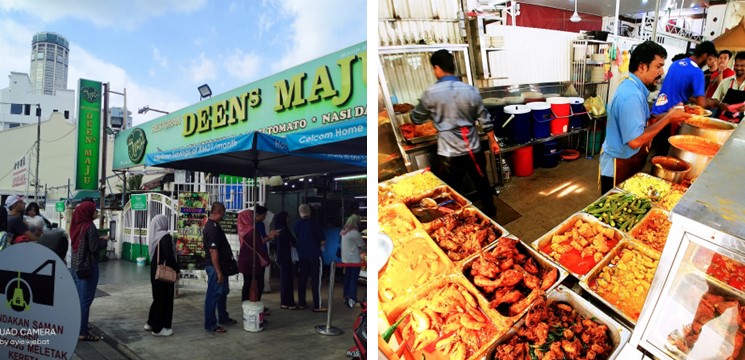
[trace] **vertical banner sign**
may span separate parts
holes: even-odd
[[[97,190],[99,163],[99,155],[101,132],[101,109],[102,83],[84,79],[80,79],[78,88],[79,96],[77,148],[76,177],[76,181],[75,185],[76,189]]]
[[[181,192],[178,199],[179,205],[178,231],[176,243],[179,264],[182,269],[201,269],[204,265],[203,261],[205,254],[202,243],[202,231],[207,220],[208,216],[207,210],[208,200],[208,194],[200,192]]]

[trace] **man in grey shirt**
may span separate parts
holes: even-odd
[[[438,132],[438,162],[434,172],[444,181],[461,193],[464,174],[468,174],[476,187],[482,210],[489,216],[496,217],[496,209],[493,199],[493,194],[486,173],[486,160],[475,124],[479,120],[489,140],[490,150],[494,153],[499,152],[499,146],[494,135],[492,122],[483,104],[482,98],[476,88],[460,81],[459,77],[455,76],[455,64],[453,55],[444,49],[434,52],[430,59],[434,74],[438,81],[424,92],[419,103],[409,115],[415,124],[421,124],[428,120],[433,120]]]

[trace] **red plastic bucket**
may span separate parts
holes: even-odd
[[[552,97],[545,100],[551,105],[551,110],[556,118],[551,123],[551,135],[557,135],[562,134],[567,132],[569,123],[569,118],[571,115],[571,106],[568,98],[562,97]]]
[[[534,170],[533,163],[533,146],[529,145],[518,149],[514,151],[513,162],[513,175],[521,177],[526,177],[532,175]]]

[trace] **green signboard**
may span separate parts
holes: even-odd
[[[122,169],[142,164],[144,155],[183,147],[253,131],[257,131],[282,136],[289,133],[322,127],[348,120],[367,116],[367,89],[366,85],[367,53],[366,42],[350,47],[216,96],[121,132],[116,136],[113,169]]]
[[[130,203],[132,211],[133,210],[147,210],[147,195],[145,194],[133,194],[130,199]]]
[[[98,186],[99,154],[101,132],[100,122],[101,113],[102,83],[84,79],[80,79],[78,87],[79,99],[77,146],[76,179],[75,189],[97,190]]]
[[[58,212],[64,212],[65,210],[65,202],[63,201],[59,201],[55,203],[55,211]]]

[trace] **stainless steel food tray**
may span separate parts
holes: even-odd
[[[591,216],[602,223],[611,226],[593,215],[589,214],[588,209],[593,206],[599,203],[604,201],[610,195],[614,195],[620,193],[626,194],[636,198],[645,200],[650,201],[651,206],[650,210],[655,206],[653,201],[651,199],[644,197],[640,197],[628,192],[618,188],[614,188],[596,200],[586,207],[581,210],[581,212],[587,214]],[[611,227],[624,233],[626,233],[612,226]],[[643,215],[645,216],[649,211]]]
[[[554,235],[561,234],[572,228],[577,220],[581,220],[584,222],[595,223],[614,231],[614,237],[620,242],[626,239],[626,235],[622,232],[600,221],[592,215],[583,212],[579,212],[574,214],[538,239],[530,245],[537,251],[545,255],[547,259],[563,269],[578,279],[582,279],[587,274],[580,274],[573,272],[565,267],[548,254],[543,253],[540,248],[549,243]],[[613,248],[611,248],[608,253],[613,252]],[[603,259],[605,259],[609,254],[605,254]],[[597,263],[601,263],[603,260],[602,260]]]
[[[406,142],[412,144],[417,144],[421,143],[428,142],[435,140],[439,137],[436,133],[435,135],[424,136],[418,137],[414,137],[410,139],[406,139]]]
[[[454,213],[439,218],[429,223],[423,224],[423,227],[432,238],[436,246],[444,252],[446,251],[441,248],[437,241],[432,235],[433,230],[435,226],[439,225],[439,222],[445,221],[446,217],[456,216],[463,214],[472,214],[484,220],[488,220],[496,230],[500,231],[500,233],[495,240],[482,246],[483,249],[497,242],[499,238],[509,235],[509,232],[495,221],[486,215],[477,208],[473,206],[469,206]],[[462,266],[462,264],[477,256],[478,252],[475,252],[460,260],[454,261],[457,266]]]
[[[480,294],[467,279],[461,274],[453,274],[435,281],[431,281],[421,287],[404,302],[399,303],[396,307],[386,314],[388,323],[392,324],[396,322],[401,315],[408,309],[419,299],[426,298],[430,295],[435,293],[434,289],[441,285],[449,283],[456,283],[464,287],[475,298],[478,303],[478,308],[486,315],[485,319],[496,328],[496,337],[482,346],[468,359],[471,360],[482,359],[493,343],[500,335],[507,331],[510,325],[496,323],[492,318],[485,313],[484,309],[487,309],[487,305],[484,301],[482,296],[477,296]],[[399,343],[405,344],[405,341],[402,342],[401,328],[400,327],[395,331],[395,335]],[[410,349],[406,349],[404,354],[408,353]],[[405,356],[401,358],[410,359]]]
[[[566,270],[550,261],[538,252],[512,235],[503,237],[517,242],[517,248],[522,252],[527,254],[531,257],[535,259],[539,266],[544,269],[550,268],[554,268],[558,271],[556,281],[544,293],[549,293],[558,287],[569,274]],[[466,279],[470,282],[487,305],[488,315],[502,318],[509,322],[511,318],[511,324],[521,318],[527,312],[527,308],[519,314],[514,316],[506,316],[501,314],[495,309],[488,307],[489,301],[481,290],[473,282],[467,272],[470,268],[469,266],[472,262],[477,260],[481,255],[479,254],[463,264],[461,270]],[[485,252],[493,250],[497,245],[497,241],[483,250]]]
[[[664,179],[642,172],[638,172],[628,179],[623,182],[616,187],[625,192],[632,193],[625,189],[625,186],[630,179],[635,178],[645,178],[652,179],[659,182],[668,184],[672,189],[673,183]],[[660,194],[660,198],[665,195],[667,194]],[[638,197],[640,195],[632,194]],[[650,198],[645,196],[645,198],[650,199]]]
[[[447,193],[451,195],[452,199],[459,205],[459,208],[454,211],[455,212],[472,205],[471,201],[464,197],[454,189],[447,185],[442,185],[423,192],[416,196],[414,196],[404,202],[406,206],[412,213],[416,217],[413,211],[411,211],[411,207],[419,203],[422,199],[427,197],[434,198],[443,193]],[[423,225],[432,221],[427,222],[422,222]]]
[[[613,346],[613,350],[608,359],[611,360],[618,358],[624,346],[628,341],[630,337],[630,332],[624,327],[616,321],[583,298],[562,285],[559,285],[554,291],[547,295],[547,303],[550,304],[554,302],[565,302],[572,306],[581,316],[588,318],[607,326]],[[524,325],[524,318],[522,318],[503,336],[490,348],[486,356],[486,360],[493,360],[497,346],[509,341],[513,335],[517,333],[518,329]]]
[[[615,257],[619,255],[622,250],[626,248],[637,250],[655,260],[659,260],[661,254],[648,247],[634,241],[627,240],[620,243],[598,264],[580,281],[579,285],[594,297],[612,309],[629,323],[635,326],[637,321],[619,309],[604,298],[591,288],[590,285],[608,265]]]
[[[645,224],[649,221],[649,219],[653,213],[663,213],[668,220],[668,222],[670,217],[670,213],[664,209],[653,206],[651,210],[636,224],[634,226],[628,233],[629,238],[633,241],[646,246],[652,250],[661,253],[662,250],[658,251],[655,249],[639,240],[635,237],[639,232],[643,224]]]

